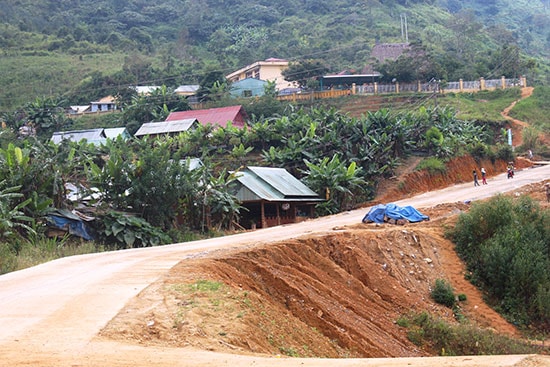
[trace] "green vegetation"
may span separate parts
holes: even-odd
[[[119,69],[124,63],[125,55],[121,53],[107,53],[83,55],[79,56],[69,54],[53,52],[48,52],[42,55],[23,55],[19,54],[9,55],[3,54],[0,58],[0,67],[3,71],[0,75],[0,83],[5,86],[0,94],[0,108],[1,112],[7,112],[24,105],[29,101],[47,96],[62,96],[75,89],[82,93],[84,98],[75,98],[65,102],[65,108],[70,104],[86,104],[108,95],[110,91],[95,87],[93,92],[81,89],[79,85],[93,74],[108,75]]]
[[[550,87],[545,86],[535,87],[532,95],[529,98],[519,101],[510,112],[510,116],[528,123],[532,126],[535,127],[541,131],[550,131]]]
[[[446,172],[446,167],[444,162],[440,159],[436,157],[430,157],[422,160],[415,168],[415,170],[426,170],[432,174],[442,174]]]
[[[400,16],[407,15],[409,41],[413,46],[412,52],[400,59],[377,66],[386,80],[438,80],[444,81],[499,78],[503,75],[513,78],[526,74],[529,81],[536,84],[544,83],[548,68],[548,10],[542,1],[521,1],[503,0],[497,3],[484,1],[383,1],[366,4],[345,0],[306,2],[287,0],[269,3],[261,1],[208,1],[200,3],[166,0],[159,4],[138,0],[125,1],[123,8],[109,0],[83,0],[68,6],[64,2],[24,0],[16,2],[1,0],[0,51],[2,55],[0,81],[4,87],[0,93],[3,112],[14,110],[30,100],[47,96],[64,96],[69,105],[86,103],[132,85],[165,85],[171,88],[181,84],[202,84],[205,90],[213,85],[200,82],[212,70],[225,75],[245,65],[272,57],[309,63],[317,69],[317,77],[325,70],[334,73],[344,70],[362,70],[369,61],[371,51],[377,42],[389,43],[403,42]]]
[[[440,156],[450,157],[483,142],[484,129],[469,122],[456,119],[451,109],[422,109],[415,113],[390,113],[389,109],[370,113],[360,118],[352,118],[333,109],[312,108],[307,109],[289,109],[285,115],[278,117],[259,117],[249,123],[248,129],[240,129],[230,125],[224,128],[200,125],[177,136],[152,139],[110,140],[99,146],[84,142],[64,142],[58,145],[23,136],[0,147],[0,179],[5,180],[6,187],[14,188],[10,201],[5,200],[5,220],[10,226],[29,227],[35,232],[37,242],[45,235],[47,214],[54,209],[71,209],[80,204],[80,210],[93,210],[97,248],[116,249],[158,245],[186,238],[208,235],[233,228],[239,221],[242,209],[231,189],[240,166],[259,165],[284,167],[328,200],[318,206],[318,214],[335,213],[355,207],[373,197],[377,181],[392,173],[398,161],[409,153],[426,150],[426,130],[436,125],[441,137],[436,150]],[[36,105],[52,106],[35,115],[37,133],[47,137],[53,127],[66,122],[58,112],[56,100],[44,99],[28,104],[28,116],[32,115]],[[165,106],[172,100],[159,94],[159,100],[133,99],[125,110],[107,117],[124,119],[145,104],[155,111],[159,103]],[[78,203],[68,202],[64,194],[66,183],[81,184],[82,197],[94,198]],[[13,118],[2,133],[10,137],[17,136],[20,119]],[[204,166],[190,170],[188,157],[200,157]],[[12,240],[26,241],[29,237],[23,232],[18,232]]]
[[[452,286],[446,281],[442,279],[436,279],[434,287],[431,292],[431,296],[434,301],[450,308],[455,305],[456,299]]]
[[[455,93],[445,94],[439,98],[438,104],[452,108],[456,111],[459,118],[467,120],[488,121],[502,121],[504,120],[500,113],[513,102],[519,99],[521,91],[519,88],[511,88],[503,90],[487,91],[482,91],[474,93]]]
[[[528,197],[521,197],[514,199],[498,196],[485,203],[474,203],[469,212],[461,214],[455,228],[450,231],[450,236],[456,244],[456,250],[465,262],[471,274],[470,280],[485,291],[488,303],[496,308],[511,322],[521,327],[534,327],[548,332],[550,325],[550,211],[541,209],[538,204]]]
[[[426,312],[403,316],[396,321],[398,325],[407,329],[407,335],[409,340],[419,346],[433,350],[433,352],[443,356],[466,355],[490,355],[513,354],[527,354],[538,353],[541,351],[537,347],[521,341],[502,335],[497,334],[491,330],[483,329],[464,322],[457,325],[451,325],[443,320],[432,316]]]

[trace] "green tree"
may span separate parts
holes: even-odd
[[[212,99],[220,99],[220,95],[215,93],[222,92],[229,87],[226,79],[223,73],[219,69],[214,66],[209,66],[207,71],[200,77],[199,82],[199,89],[196,94],[200,101],[208,101]],[[214,92],[214,96],[210,94]]]
[[[466,261],[468,269],[472,272],[472,280],[486,291],[492,304],[502,312],[509,320],[522,326],[533,326],[548,330],[550,323],[548,316],[548,306],[540,302],[548,298],[548,286],[550,282],[550,253],[548,245],[550,241],[550,213],[546,210],[541,210],[540,206],[530,198],[525,196],[514,199],[498,196],[488,202],[474,205],[468,213],[461,214],[456,225],[450,234],[461,257]]]
[[[32,102],[27,103],[24,108],[27,120],[36,130],[40,134],[47,134],[61,129],[70,122],[65,116],[63,105],[64,101],[63,100],[50,97],[43,98],[37,98]]]
[[[290,63],[288,67],[282,71],[282,75],[286,81],[292,82],[296,82],[301,88],[306,89],[316,83],[321,77],[327,73],[328,69],[320,60],[307,59]]]
[[[317,163],[313,163],[306,160],[307,171],[305,171],[304,182],[315,191],[323,194],[327,201],[318,207],[325,214],[330,214],[349,209],[347,205],[351,202],[350,198],[357,189],[361,189],[366,183],[361,176],[362,169],[352,162],[346,167],[345,163],[341,161],[337,154],[330,159],[327,156]]]

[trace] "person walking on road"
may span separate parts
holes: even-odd
[[[474,168],[473,173],[474,183],[474,187],[476,186],[480,186],[479,181],[478,183],[478,178],[476,170]]]
[[[483,166],[481,169],[482,183],[484,185],[488,184],[487,183],[486,178],[486,171]]]

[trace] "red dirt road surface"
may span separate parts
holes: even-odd
[[[450,223],[469,201],[482,200],[498,193],[520,194],[530,190],[542,203],[542,183],[550,181],[550,166],[519,170],[514,179],[509,180],[502,174],[490,177],[488,186],[474,187],[471,182],[397,201],[397,205],[412,205],[433,218],[429,222],[399,226],[361,224],[367,208],[309,221],[206,240],[151,248],[129,250],[64,258],[24,270],[0,276],[0,366],[267,366],[504,366],[531,367],[550,366],[549,356],[538,355],[432,357],[411,343],[394,321],[401,315],[410,311],[426,310],[450,319],[449,312],[429,299],[429,287],[437,277],[449,279],[456,291],[469,295],[463,312],[469,318],[500,333],[517,335],[517,331],[483,303],[481,294],[464,279],[464,269],[448,242],[443,239],[440,224]],[[189,291],[204,279],[221,282],[225,287],[215,293]]]

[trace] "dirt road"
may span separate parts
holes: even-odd
[[[181,261],[218,248],[235,248],[299,237],[305,234],[321,234],[335,231],[342,226],[359,223],[367,210],[361,209],[297,224],[271,228],[226,237],[160,247],[78,256],[57,260],[28,269],[0,276],[0,366],[218,366],[222,365],[249,366],[436,366],[550,366],[549,358],[541,356],[503,356],[385,359],[296,359],[251,355],[229,355],[188,348],[171,348],[147,347],[104,340],[97,337],[99,332],[131,299]],[[514,179],[506,179],[504,174],[491,178],[486,186],[474,187],[472,183],[458,185],[439,191],[424,194],[396,203],[424,208],[447,202],[474,201],[503,192],[521,192],[521,186],[550,179],[550,166],[519,171]]]

